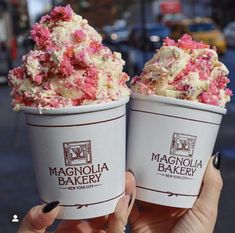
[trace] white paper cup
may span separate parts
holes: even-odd
[[[127,163],[127,168],[132,170],[135,176],[137,185],[137,199],[148,202],[163,205],[184,208],[191,208],[198,196],[203,176],[210,157],[212,153],[220,125],[222,117],[226,112],[225,108],[218,107],[190,101],[158,96],[149,96],[133,93],[130,103],[130,112],[128,138]]]
[[[26,116],[26,122],[29,127],[29,133],[36,176],[40,197],[43,203],[48,203],[56,200],[60,201],[60,210],[58,218],[63,219],[78,219],[91,218],[113,213],[119,198],[123,196],[125,188],[125,156],[126,116],[126,104],[130,98],[125,98],[118,101],[114,101],[107,103],[74,107],[72,108],[41,110],[27,107],[23,108]]]

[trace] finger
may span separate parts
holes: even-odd
[[[109,220],[108,221],[108,226],[107,233],[123,233],[124,230],[127,223],[127,215],[130,199],[131,201],[131,197],[128,195],[126,195],[120,199],[116,207],[114,214],[110,216]]]
[[[124,177],[126,177],[125,194],[130,196],[129,206],[128,209],[126,218],[128,218],[133,207],[135,201],[136,195],[136,184],[135,179],[133,173],[129,172],[126,172],[126,176]]]
[[[58,207],[59,203],[60,202],[56,201],[50,203],[46,205],[41,205],[33,207],[27,214],[23,221],[22,222],[19,228],[18,233],[44,233],[47,227],[48,227],[53,224],[54,221],[58,213],[59,208]]]
[[[129,211],[129,217],[128,221],[131,225],[139,218],[140,214],[139,208],[138,207],[135,203],[136,194],[136,184],[134,176],[134,173],[132,171],[128,171],[130,172],[127,172],[127,176],[129,177],[129,180],[133,180],[131,184],[135,186],[133,189],[134,189],[134,199],[133,199],[131,204],[130,207],[131,207]],[[128,193],[129,193],[129,191],[125,192]]]
[[[135,200],[136,193],[135,189],[136,190],[135,186],[136,186],[134,177],[132,173],[130,172],[126,172],[126,176],[125,178],[126,182],[125,189],[125,196],[120,199],[115,209],[115,210],[114,214],[109,217],[108,222],[108,226],[107,233],[123,233],[125,227],[127,223],[128,218]]]
[[[192,207],[200,210],[205,214],[210,216],[208,217],[212,217],[211,214],[216,215],[220,196],[223,184],[222,178],[219,169],[215,167],[217,165],[212,165],[216,163],[215,162],[220,160],[220,156],[221,155],[217,154],[211,158],[207,167],[204,177],[201,191],[198,199],[195,204],[195,207]]]
[[[57,228],[58,229],[54,232],[57,233],[92,233],[94,232],[92,227],[88,221],[82,220],[67,220],[62,222],[61,222]]]

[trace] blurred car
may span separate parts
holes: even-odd
[[[117,45],[122,43],[126,43],[128,42],[129,32],[128,28],[125,26],[120,27],[112,26],[106,26],[103,30],[103,35],[102,33],[103,40],[105,43],[113,45]]]
[[[233,47],[235,47],[235,21],[233,21],[229,23],[224,29],[224,33],[228,46]]]
[[[197,18],[193,19],[187,19],[177,23],[171,26],[171,30],[172,32],[171,37],[175,39],[181,38],[182,34],[186,33],[192,36],[193,39],[197,41],[201,41],[211,46],[215,46],[217,49],[217,53],[221,54],[225,53],[227,49],[227,44],[224,36],[222,32],[210,18]]]
[[[130,33],[129,40],[130,45],[137,48],[145,50],[154,50],[159,48],[162,46],[164,38],[170,35],[170,29],[166,26],[160,23],[150,23],[145,25],[145,28],[142,27],[142,25],[137,25],[133,27]]]

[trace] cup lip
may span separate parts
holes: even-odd
[[[159,102],[171,105],[175,105],[183,107],[188,108],[196,109],[206,111],[217,113],[225,115],[227,111],[227,109],[223,107],[206,104],[194,101],[179,99],[174,98],[170,97],[155,95],[147,95],[139,93],[133,92],[132,91],[131,98],[136,99],[138,99],[146,101]]]
[[[21,108],[22,111],[27,114],[42,115],[64,115],[82,113],[93,112],[105,110],[115,108],[125,104],[129,101],[130,97],[128,96],[129,97],[124,97],[118,100],[114,100],[107,102],[103,102],[101,103],[84,105],[68,107],[60,108],[53,108],[49,109],[43,108],[38,108],[34,107],[24,106]]]

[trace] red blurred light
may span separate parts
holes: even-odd
[[[181,13],[182,11],[182,6],[180,2],[178,1],[167,1],[160,3],[160,8],[161,14],[170,14]]]

